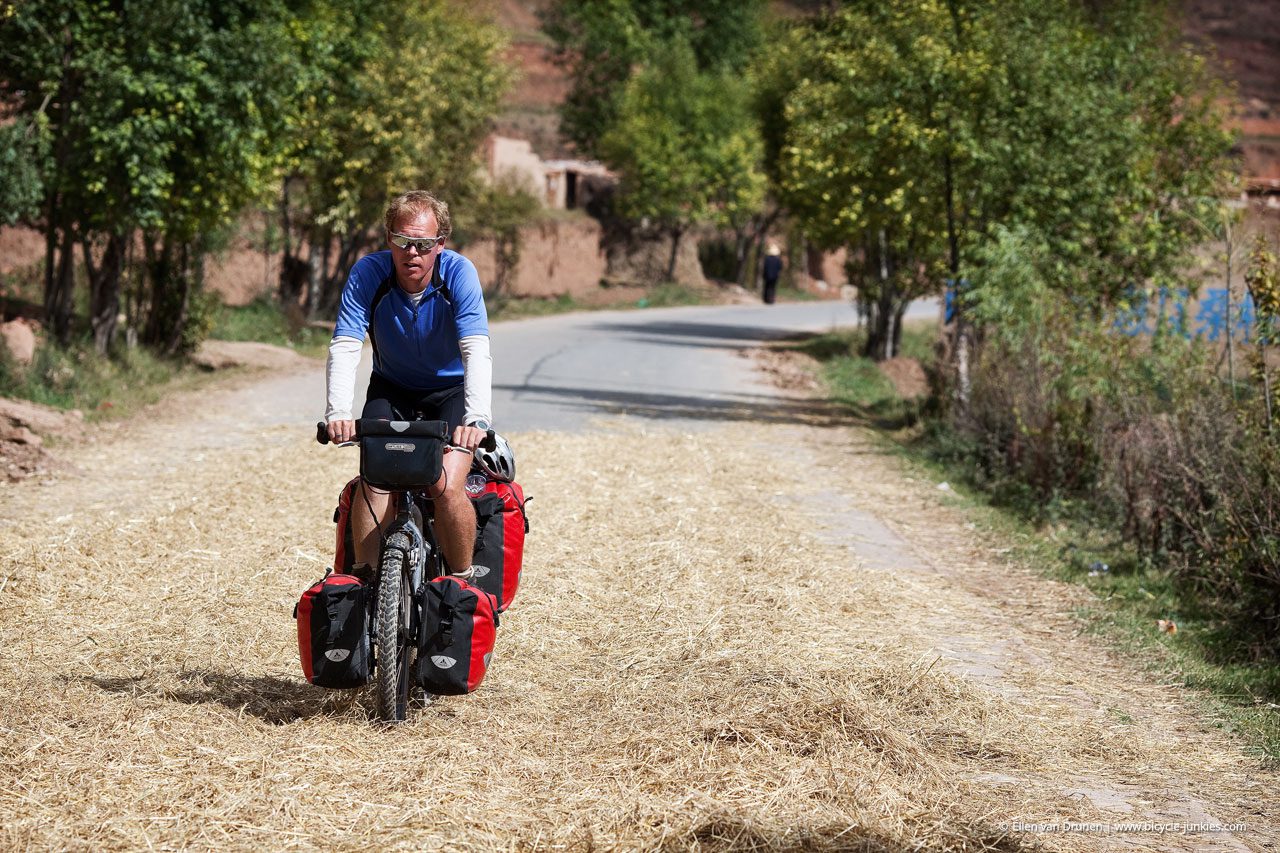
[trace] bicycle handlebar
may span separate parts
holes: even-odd
[[[362,432],[369,431],[375,434],[420,436],[442,438],[441,433],[445,429],[444,421],[422,421],[394,422],[406,424],[406,428],[392,430],[385,426],[393,422],[379,420],[357,419],[356,424],[355,436],[357,440],[362,437]],[[326,422],[316,422],[316,441],[323,446],[330,443]],[[487,450],[496,450],[495,430],[489,429],[480,443],[481,447]],[[448,439],[444,438],[451,446],[455,446]]]

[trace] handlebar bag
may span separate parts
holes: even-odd
[[[368,682],[371,674],[371,645],[367,622],[367,587],[352,575],[334,573],[329,574],[306,590],[293,611],[297,624],[299,651],[303,673],[309,682],[318,686],[335,689],[359,688]]]
[[[529,528],[525,507],[526,499],[518,483],[486,480],[480,492],[474,493],[468,488],[477,515],[477,532],[473,562],[472,584],[496,597],[499,612],[503,612],[509,607],[517,592],[522,568],[524,541]]]
[[[438,421],[388,421],[360,419],[359,426],[361,453],[360,472],[365,481],[374,486],[389,489],[424,489],[434,486],[442,475],[443,446],[447,436],[445,423]]]
[[[498,619],[496,598],[456,576],[442,576],[423,586],[421,597],[422,626],[415,674],[418,685],[432,695],[461,695],[475,691],[485,676],[494,649]]]

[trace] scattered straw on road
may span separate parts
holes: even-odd
[[[191,462],[161,482],[116,481],[109,497],[76,480],[9,491],[0,504],[8,519],[27,501],[33,521],[0,531],[5,580],[0,596],[1,844],[4,848],[256,848],[1024,850],[1171,849],[1167,836],[1015,832],[1009,824],[1139,820],[1177,785],[1226,820],[1248,820],[1259,772],[1228,739],[1208,733],[1181,711],[1122,724],[1105,707],[1132,700],[1120,675],[1098,687],[1053,656],[1009,665],[1006,688],[993,689],[940,660],[938,631],[1001,631],[1000,615],[945,575],[867,569],[849,549],[819,542],[811,533],[841,485],[865,475],[884,485],[891,461],[865,454],[864,469],[815,467],[823,430],[739,423],[688,436],[615,424],[584,436],[514,435],[533,522],[521,592],[503,624],[490,676],[473,696],[437,700],[394,729],[370,721],[371,696],[314,689],[301,680],[290,608],[331,558],[333,499],[355,465],[355,454],[318,447],[283,430],[266,434],[258,447]],[[1129,791],[1122,805],[1091,796],[1083,778]],[[156,452],[140,439],[101,464],[128,468],[128,454]],[[1053,694],[1072,678],[1101,705]],[[1201,837],[1237,844],[1246,834]]]

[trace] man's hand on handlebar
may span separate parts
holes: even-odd
[[[451,445],[467,450],[473,454],[487,435],[487,431],[474,426],[461,425],[454,428],[451,438]]]
[[[356,425],[354,420],[336,420],[327,423],[327,430],[330,441],[336,443],[342,443],[354,441],[356,438]]]

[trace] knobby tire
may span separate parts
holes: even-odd
[[[376,641],[377,649],[376,710],[379,718],[386,721],[399,722],[406,718],[413,652],[407,640],[411,593],[405,568],[410,548],[407,537],[398,534],[390,537],[384,548],[381,560],[378,591]]]

